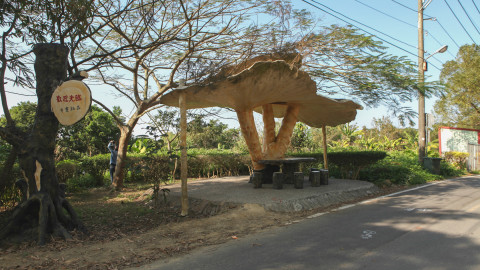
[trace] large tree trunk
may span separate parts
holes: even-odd
[[[33,47],[36,56],[35,65],[37,84],[36,89],[38,102],[35,120],[31,133],[24,138],[18,139],[21,143],[13,146],[18,150],[19,163],[25,181],[23,185],[24,201],[14,210],[11,220],[0,233],[1,240],[13,232],[19,232],[26,236],[25,231],[36,232],[38,244],[43,245],[49,234],[66,238],[71,237],[68,231],[76,228],[85,231],[84,227],[78,219],[76,214],[72,207],[65,198],[64,189],[59,185],[56,174],[54,161],[55,139],[57,134],[59,123],[51,109],[50,101],[53,92],[67,76],[67,67],[68,47],[58,44],[38,44]]]
[[[127,125],[120,127],[120,137],[118,145],[118,152],[116,164],[115,171],[113,178],[113,185],[116,190],[121,190],[123,187],[124,174],[125,170],[124,170],[126,162],[127,154],[129,140],[130,140],[135,126],[138,120],[138,119]]]

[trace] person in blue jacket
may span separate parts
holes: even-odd
[[[113,140],[109,142],[108,147],[111,153],[110,160],[110,176],[111,182],[113,185],[113,177],[115,170],[117,157],[118,151],[118,147]]]

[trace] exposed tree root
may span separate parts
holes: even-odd
[[[0,239],[5,239],[13,234],[22,232],[36,227],[37,233],[37,245],[44,245],[48,235],[60,237],[67,239],[72,238],[68,231],[76,229],[87,234],[87,230],[79,220],[75,211],[65,198],[63,197],[61,191],[57,198],[53,199],[48,192],[37,192],[17,206],[7,224],[0,232]],[[65,215],[64,208],[69,215]]]

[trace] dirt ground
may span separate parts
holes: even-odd
[[[16,243],[13,239],[0,244],[0,269],[119,269],[143,265],[155,260],[183,255],[192,250],[200,247],[219,244],[244,237],[249,234],[292,223],[314,213],[336,208],[341,205],[335,205],[328,208],[298,213],[279,213],[266,211],[259,205],[240,205],[193,200],[190,201],[189,217],[179,217],[180,209],[180,198],[169,197],[166,203],[162,200],[155,205],[150,192],[127,190],[120,193],[102,189],[96,189],[84,194],[72,196],[69,199],[89,230],[89,235],[73,232],[73,240],[52,239],[44,246],[38,247],[35,242]],[[390,193],[400,188],[383,189],[382,194]],[[7,213],[0,213],[0,222],[5,219]]]

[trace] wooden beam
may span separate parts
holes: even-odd
[[[326,125],[324,125],[322,126],[323,144],[323,151],[324,165],[324,169],[327,169],[328,171],[328,167],[327,150],[326,131]]]
[[[187,216],[189,208],[188,201],[187,174],[187,156],[186,139],[187,127],[186,104],[186,97],[185,93],[181,93],[179,97],[180,119],[180,138],[181,160],[181,216]]]

